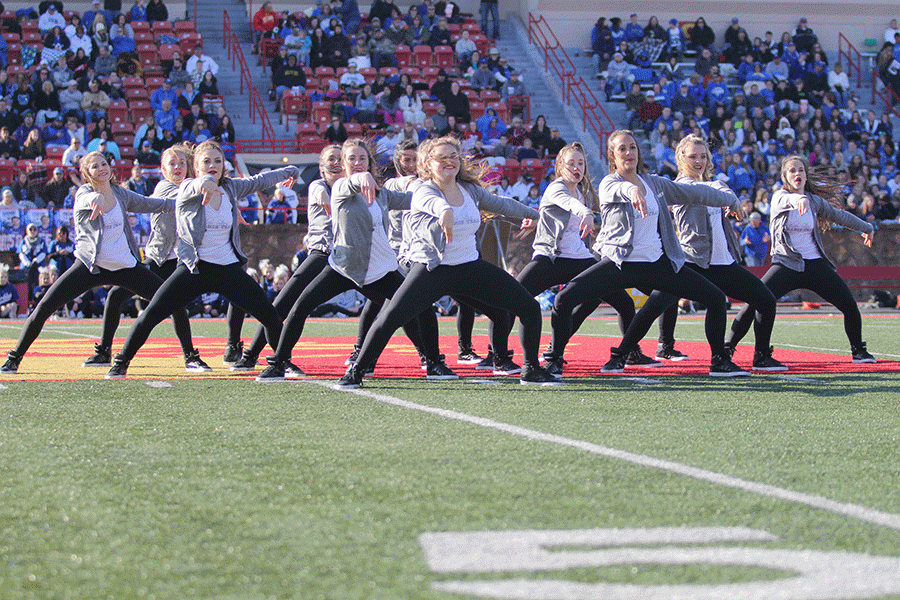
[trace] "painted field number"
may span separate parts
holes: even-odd
[[[869,599],[900,593],[900,558],[852,553],[736,546],[727,544],[774,542],[779,538],[767,532],[739,527],[701,528],[599,529],[552,531],[525,530],[515,531],[426,533],[419,538],[429,568],[436,573],[495,573],[528,571],[549,572],[569,569],[626,565],[711,565],[767,568],[797,575],[770,580],[706,585],[701,584],[643,585],[616,583],[583,583],[578,581],[522,578],[484,581],[444,581],[432,584],[435,590],[484,598],[519,600],[676,600],[792,600]]]

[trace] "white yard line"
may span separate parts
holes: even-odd
[[[720,486],[727,487],[810,507],[845,516],[900,531],[900,515],[879,511],[860,505],[832,500],[824,497],[748,480],[684,464],[603,446],[590,442],[547,433],[447,409],[428,406],[357,388],[346,392],[409,410],[414,410],[502,432],[527,439],[569,447],[585,452],[679,475]],[[331,389],[333,382],[311,379],[306,381]]]
[[[92,334],[88,334],[52,328],[52,326],[45,326],[42,330],[42,332],[49,332],[77,337],[98,338],[98,334],[94,333]],[[0,329],[13,329],[17,331],[21,331],[22,327],[20,326],[0,325]],[[94,329],[96,329],[95,325]]]

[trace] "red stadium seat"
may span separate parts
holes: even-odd
[[[139,32],[150,32],[151,30],[150,24],[146,21],[131,21],[130,24],[136,35]]]
[[[127,103],[123,100],[112,100],[108,109],[109,121],[112,123],[119,121],[126,121],[128,118],[128,108]]]
[[[413,54],[415,58],[416,66],[421,69],[431,66],[432,62],[432,56],[433,52],[431,47],[426,45],[418,45],[413,48]]]
[[[435,60],[438,67],[446,69],[455,67],[457,61],[455,52],[451,46],[436,46],[434,50]]]
[[[308,154],[318,154],[330,143],[318,136],[307,136],[299,140],[300,152]]]
[[[196,33],[196,28],[193,21],[185,20],[175,21],[173,28],[176,35],[180,37],[181,34],[190,33]]]
[[[515,183],[523,172],[520,163],[515,159],[509,157],[503,167],[504,175],[509,179],[510,183]]]
[[[485,104],[481,102],[476,101],[474,102],[470,102],[470,115],[473,120],[479,118],[485,114]]]
[[[497,113],[498,118],[504,122],[508,122],[509,118],[508,113],[508,108],[506,104],[498,101],[499,102],[490,102],[486,104],[486,107],[490,107],[495,109]]]
[[[541,159],[524,159],[521,163],[522,168],[526,173],[530,174],[535,182],[542,180],[546,171],[546,167],[544,163]]]
[[[400,44],[395,49],[395,54],[397,57],[398,64],[400,68],[404,67],[409,66],[412,56],[412,52],[409,46],[404,45]]]
[[[318,124],[324,123],[328,125],[330,118],[330,112],[332,103],[327,101],[317,101],[312,103],[312,121]]]
[[[140,121],[142,123],[148,116],[152,114],[152,108],[148,100],[134,100],[128,102],[129,109],[133,124],[137,125]]]
[[[165,34],[165,35],[169,35],[174,37],[174,28],[171,22],[165,21],[154,21],[151,27],[152,32],[157,36]]]

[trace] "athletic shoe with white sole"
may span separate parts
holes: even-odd
[[[201,359],[198,349],[195,349],[184,355],[185,367],[186,372],[197,373],[211,372],[212,368]]]
[[[736,365],[728,356],[727,352],[712,356],[709,375],[712,377],[743,377],[750,376],[750,372],[743,369]]]
[[[563,385],[562,381],[550,373],[544,368],[538,365],[533,365],[525,362],[521,372],[520,379],[520,385],[529,385],[550,386]]]
[[[94,343],[95,351],[94,355],[82,363],[82,367],[108,367],[112,365],[111,356],[111,351],[110,347]]]
[[[787,366],[772,357],[773,347],[769,347],[767,351],[755,351],[752,366],[753,371],[769,372],[780,372],[789,370]]]

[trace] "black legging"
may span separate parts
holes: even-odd
[[[46,320],[57,310],[70,301],[96,287],[106,285],[120,286],[144,298],[151,299],[163,283],[162,279],[140,263],[130,268],[115,270],[99,268],[97,273],[91,273],[82,261],[76,260],[74,264],[62,274],[46,292],[25,323],[14,351],[22,357],[38,336]]]
[[[475,313],[475,309],[468,304],[457,301],[458,309],[456,317],[456,321],[458,337],[458,345],[460,349],[472,349],[472,336],[474,325]]]
[[[237,307],[232,303],[230,303],[226,314],[227,330],[227,344],[231,345],[235,345],[240,342],[242,327],[246,316],[243,310]]]
[[[276,344],[281,330],[281,319],[261,288],[237,261],[224,266],[200,260],[197,265],[198,273],[194,274],[182,263],[158,290],[143,313],[133,324],[121,352],[127,360],[131,360],[147,340],[154,327],[175,310],[184,307],[189,302],[204,293],[217,292],[262,323],[271,346]]]
[[[327,265],[298,297],[284,322],[284,327],[276,348],[275,360],[284,361],[290,360],[292,350],[301,337],[306,320],[315,308],[336,295],[352,289],[357,289],[370,300],[383,306],[386,299],[392,297],[405,281],[400,271],[392,271],[376,281],[362,286],[357,286],[354,282],[331,267]],[[439,356],[437,319],[433,312],[429,310],[418,313],[403,323],[407,336],[414,345],[423,351],[429,360],[437,361]]]
[[[119,325],[122,312],[122,306],[134,293],[118,285],[109,291],[104,308],[100,346],[107,348],[111,347],[114,335]],[[186,310],[182,308],[172,312],[173,327],[181,345],[183,353],[187,354],[194,350],[189,317]],[[159,265],[151,261],[146,263],[150,271],[158,275],[163,282],[170,277],[177,267],[177,259],[170,259]]]
[[[405,281],[386,307],[380,313],[362,346],[357,362],[364,367],[374,364],[395,331],[408,317],[431,307],[432,303],[445,295],[464,298],[467,303],[481,303],[489,307],[506,310],[520,318],[520,340],[525,353],[525,362],[534,365],[538,365],[538,349],[541,331],[541,313],[539,303],[518,282],[502,269],[482,259],[453,266],[441,265],[429,271],[423,263],[413,263]]]
[[[561,356],[572,334],[572,314],[575,307],[591,297],[601,297],[614,290],[632,287],[657,289],[668,292],[677,297],[684,297],[701,302],[707,306],[705,325],[706,337],[714,356],[723,351],[726,316],[726,299],[723,293],[695,271],[683,268],[676,273],[669,258],[664,255],[655,262],[623,262],[620,269],[612,260],[606,258],[574,278],[556,297],[551,317],[554,353]],[[630,352],[641,338],[637,336],[636,324],[641,317],[642,309],[635,317],[618,347],[625,353]],[[645,336],[649,325],[643,330]]]
[[[794,290],[807,289],[816,293],[843,313],[845,332],[852,347],[859,347],[862,343],[862,328],[861,315],[855,299],[847,285],[825,259],[804,260],[804,271],[800,272],[779,264],[773,264],[761,279],[776,299]],[[754,317],[752,313],[753,307],[748,305],[741,310],[732,327],[728,342],[732,346],[737,345],[747,332]]]
[[[755,310],[754,328],[755,336],[755,350],[766,353],[770,346],[771,334],[776,315],[776,298],[763,282],[748,270],[735,263],[728,265],[712,265],[705,269],[693,263],[686,263],[685,266],[694,270],[728,296],[744,302]],[[669,311],[677,305],[678,297],[658,290],[652,293],[635,320],[633,335],[641,340],[649,329],[652,321],[665,311]],[[664,335],[674,341],[674,322],[671,323],[671,330],[662,331],[667,323],[661,322],[661,342]],[[732,327],[732,333],[739,326],[736,320]]]
[[[534,296],[555,285],[567,284],[578,275],[598,263],[594,258],[576,259],[558,257],[553,260],[546,256],[540,255],[531,260],[521,271],[517,279],[530,294]],[[587,297],[573,311],[571,336],[580,328],[586,318],[594,312],[602,301],[608,302],[617,312],[620,330],[624,334],[635,315],[634,301],[622,288],[610,292],[603,297]],[[500,339],[508,337],[514,320],[511,318],[505,322],[505,329],[501,330],[504,324],[496,328],[492,320],[489,331],[493,348]]]

